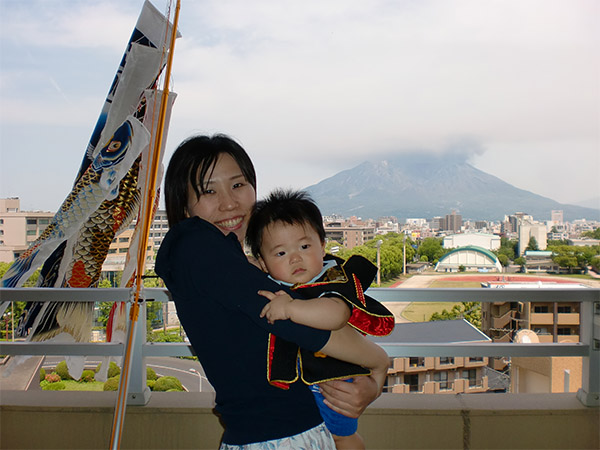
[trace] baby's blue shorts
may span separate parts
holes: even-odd
[[[323,401],[324,397],[320,392],[318,385],[311,385],[309,387],[314,396],[322,417],[327,427],[332,434],[339,436],[349,436],[357,432],[358,419],[348,417],[334,411],[324,404]],[[352,382],[352,379],[348,379],[343,381]]]

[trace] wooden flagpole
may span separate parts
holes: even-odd
[[[167,61],[163,91],[161,99],[159,116],[153,148],[150,152],[147,190],[144,194],[145,198],[142,202],[143,210],[140,216],[142,220],[140,242],[138,247],[136,276],[134,300],[131,306],[130,311],[128,332],[118,394],[117,403],[113,419],[113,424],[111,438],[111,449],[115,450],[120,448],[123,424],[125,415],[133,343],[140,307],[139,302],[142,283],[142,278],[145,268],[146,250],[149,232],[153,217],[155,200],[156,184],[160,163],[161,148],[168,104],[169,90],[169,83],[171,72],[175,41],[177,36],[178,21],[180,8],[180,0],[177,0],[171,33],[170,47]]]

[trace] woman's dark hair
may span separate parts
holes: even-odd
[[[249,222],[246,234],[246,242],[250,248],[253,255],[256,257],[260,256],[260,249],[262,245],[262,239],[264,230],[271,224],[277,222],[281,222],[292,225],[309,225],[316,231],[320,238],[321,242],[325,242],[325,232],[321,212],[308,193],[304,191],[285,190],[279,189],[272,192],[264,199],[257,202],[252,212]]]
[[[197,197],[203,194],[204,187],[198,187],[198,180],[204,182],[209,177],[219,156],[226,153],[232,156],[239,166],[246,180],[256,191],[256,176],[254,167],[246,151],[236,142],[228,136],[221,134],[211,136],[193,136],[182,142],[177,148],[170,159],[165,176],[165,202],[169,226],[172,227],[189,216],[187,212],[189,191],[187,187],[192,186]]]

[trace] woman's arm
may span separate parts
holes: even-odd
[[[381,392],[383,388],[387,374],[387,370],[389,366],[389,358],[384,350],[376,344],[363,336],[348,325],[338,330],[332,331],[330,338],[326,345],[320,350],[329,356],[366,367],[372,370],[371,376],[377,384],[378,391]]]
[[[261,290],[257,292],[271,301],[262,310],[260,317],[266,317],[271,324],[278,320],[284,320],[288,319],[298,324],[304,325],[323,330],[336,330],[345,326],[350,316],[350,310],[346,302],[339,298],[335,297],[322,297],[311,299],[302,300],[293,298],[284,291],[273,292]]]

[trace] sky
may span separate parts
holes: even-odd
[[[304,188],[361,163],[404,153],[455,153],[472,165],[515,186],[564,203],[576,204],[600,197],[600,2],[591,0],[182,0],[179,27],[182,37],[176,41],[170,88],[179,95],[173,108],[164,162],[183,139],[194,134],[226,133],[241,143],[255,162],[260,197],[277,187]],[[0,197],[20,197],[22,210],[56,210],[70,191],[88,141],[144,0],[0,0]],[[158,9],[166,12],[167,0],[151,0]]]

